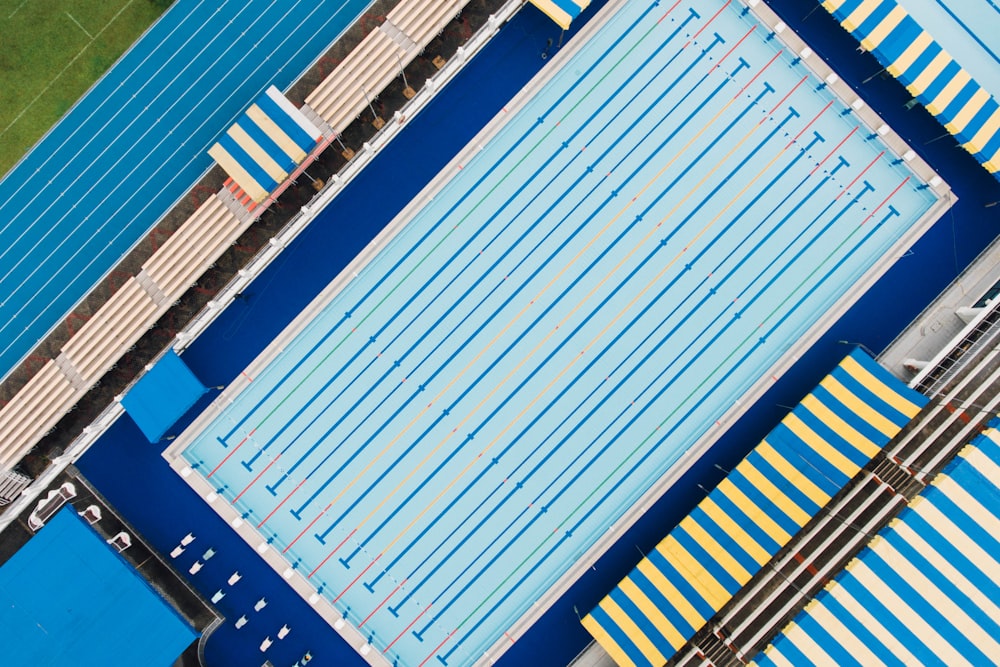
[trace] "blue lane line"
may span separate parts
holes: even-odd
[[[473,585],[478,578],[490,566],[487,564],[474,579],[469,582],[466,586],[453,596],[450,602],[446,604],[444,608],[438,608],[438,611],[435,616],[431,619],[431,624],[439,618],[441,614],[445,613],[448,609],[455,601],[461,597],[463,591],[467,590],[471,586]],[[769,139],[763,140],[759,145],[757,149],[743,160],[742,166],[745,166],[746,162],[753,157],[753,156],[760,147],[766,145],[775,135],[781,129],[780,125],[772,132],[772,133]],[[462,572],[454,578],[450,584],[442,590],[441,596],[447,593],[447,592],[458,580],[471,567],[471,563]],[[545,513],[551,505],[551,501],[542,506],[540,513]],[[519,534],[520,534],[527,530],[534,522],[537,518],[537,515],[529,524],[522,529]],[[535,501],[529,504],[529,507],[537,503],[545,492],[543,489],[543,492],[538,495]],[[789,114],[785,121],[781,123],[782,125],[797,114]],[[563,491],[573,484],[573,480],[572,480],[563,487]],[[501,554],[497,554],[490,562],[495,562],[496,558],[499,558]],[[562,493],[561,491],[553,500],[557,499]],[[753,107],[756,103],[755,102],[749,106],[748,109]],[[665,293],[670,290],[661,291],[661,295]],[[582,470],[579,474],[574,477],[574,481],[582,472]],[[550,487],[554,482],[550,482],[549,486],[546,487],[546,489]],[[419,632],[423,633],[427,629],[425,628]],[[513,540],[507,545],[513,544],[515,540]],[[480,553],[486,553],[486,550],[482,550],[484,551]],[[610,349],[610,346],[604,349]],[[711,197],[710,193],[707,198]],[[540,465],[536,467],[536,471]],[[429,623],[427,627],[431,627]],[[737,167],[738,170],[741,167]],[[652,307],[652,303],[651,305],[648,307]],[[594,408],[595,411],[598,408]],[[568,439],[571,436],[567,436]],[[673,330],[676,331],[676,328]],[[666,342],[666,339],[663,340]]]
[[[619,440],[623,433],[627,431],[648,408],[656,403],[656,402],[672,385],[675,380],[671,379],[661,390],[650,399],[646,401],[644,407],[640,408],[640,411],[612,437],[608,439],[607,444],[602,448],[596,454],[592,456],[590,460],[583,469],[562,485],[561,490],[556,493],[552,498],[547,501],[544,507],[548,507],[559,498],[570,488],[574,485],[589,466],[600,459],[600,458],[613,443]],[[625,415],[631,406],[632,405],[627,405],[619,414],[619,416],[614,418],[602,431],[598,436],[591,440],[591,443],[587,445],[577,458],[578,459],[598,441],[603,438],[604,434],[611,428],[613,424],[617,423],[620,418]],[[801,235],[805,233],[805,231],[813,226],[825,213],[832,206],[834,202],[832,202],[822,210],[806,228],[798,233],[795,239],[791,240],[786,246],[786,249],[791,247]],[[516,542],[517,537],[527,531],[530,527],[541,515],[540,513],[534,516],[529,522],[529,524],[523,527],[513,539],[509,541],[507,545],[494,559],[498,558],[504,552],[513,544]],[[541,502],[541,500],[548,491],[556,482],[553,479],[542,491],[538,493],[534,500],[528,505],[530,507]],[[684,353],[683,351],[674,356],[673,360],[666,365],[663,373],[661,373],[659,377],[663,377],[680,359]],[[709,323],[702,332],[694,337],[695,340],[704,340],[704,339],[713,323]],[[640,399],[656,382],[658,378],[654,378],[638,395]],[[858,200],[855,199],[850,202],[845,209],[834,218],[834,221],[840,217],[848,209]],[[762,287],[758,295],[758,296],[767,292],[768,287],[771,283],[770,282]],[[711,343],[711,342],[704,345],[699,353],[699,356],[705,352],[710,347]],[[511,522],[505,530],[504,528],[504,533],[511,529],[517,523]],[[725,326],[726,329],[734,322],[736,318],[732,318]],[[813,241],[821,237],[823,231],[814,235]],[[605,498],[594,505],[594,508],[598,507],[607,499]],[[479,576],[488,569],[489,565],[488,563],[480,572]],[[789,216],[786,216],[779,226],[781,226],[789,220]],[[675,327],[664,341],[665,343],[667,339],[678,329]],[[722,312],[724,313],[731,306],[733,302],[730,302]],[[734,268],[730,274],[731,275],[735,275],[738,268]],[[624,378],[615,389],[620,388],[622,382],[626,382]],[[749,287],[757,282],[755,278],[748,286]],[[831,177],[829,176],[823,179],[824,182],[829,181]],[[609,395],[610,396],[616,395],[613,389]],[[834,222],[830,222],[824,229],[828,228]],[[673,378],[676,378],[680,372],[673,374]],[[685,367],[690,366],[693,362],[693,360],[685,366]],[[818,189],[823,184],[819,184],[814,190]],[[744,260],[749,259],[750,255],[747,255]],[[765,272],[761,272],[758,276],[759,277]],[[791,265],[789,262],[785,268]],[[748,304],[744,309],[748,308],[750,304]],[[571,435],[567,435],[567,439],[572,436]],[[570,464],[570,465],[574,464],[576,459]],[[637,368],[642,365],[640,364],[635,367]],[[756,296],[751,300],[756,300]],[[629,474],[635,471],[633,467],[633,470]],[[452,601],[453,603],[457,596]],[[456,578],[453,582],[458,580]],[[569,466],[566,466],[567,470]]]
[[[655,326],[633,348],[607,375],[606,379],[601,380],[539,443],[528,456],[524,458],[505,476],[505,480],[513,478],[535,453],[541,450],[552,437],[582,409],[610,377],[615,376],[628,362],[653,336],[707,281],[709,277],[718,273],[722,268],[770,218],[781,204],[778,204],[745,233],[742,239],[729,251],[694,289],[687,295]],[[695,258],[695,262],[702,256],[764,196],[775,185],[783,179],[790,169],[816,145],[822,140],[817,133],[813,141],[795,155],[793,159],[757,194]],[[431,529],[459,503],[467,492],[476,486],[489,471],[487,466],[442,511],[436,515],[429,526],[389,563],[385,570],[391,570],[406,553],[422,539],[424,533]],[[572,385],[564,388],[548,406],[526,426],[490,461],[490,465],[497,465],[502,457],[535,427],[551,406],[559,401],[570,391]],[[601,406],[597,405],[553,448],[542,459],[517,485],[516,490],[556,454],[560,449],[576,432]],[[466,515],[458,525],[418,566],[408,578],[412,578],[420,567],[467,521],[505,484],[501,482],[479,505]],[[608,345],[606,349],[616,345],[625,334],[665,293],[675,281],[671,281],[661,291]],[[499,505],[472,531],[443,557],[438,567],[423,577],[425,581],[433,576],[437,569],[450,559],[464,544],[499,508]],[[617,384],[618,389],[658,351],[665,342],[671,339],[678,327],[675,326],[640,362],[636,364],[631,372]],[[792,191],[788,193],[786,200],[790,200],[809,177],[807,176],[800,181]],[[597,362],[599,356],[590,362],[580,375],[589,371]],[[720,285],[737,272],[731,270],[716,286]],[[381,577],[381,572],[373,582],[373,586]],[[764,238],[765,241],[775,231],[777,227]],[[755,248],[759,248],[763,244],[759,241]],[[609,395],[615,395],[614,388]],[[754,254],[752,249],[747,256]]]
[[[624,229],[614,241],[594,260],[590,264],[569,286],[564,289],[563,293],[556,297],[543,313],[540,314],[514,342],[510,344],[497,360],[496,360],[486,369],[479,376],[470,387],[465,390],[447,409],[448,412],[463,398],[471,391],[475,389],[475,384],[482,379],[485,374],[489,373],[492,368],[498,363],[525,337],[530,334],[535,325],[539,322],[544,320],[546,316],[552,309],[558,305],[562,297],[566,295],[570,291],[596,266],[600,263],[600,262],[634,226],[642,217],[638,217]],[[492,319],[492,316],[490,319],[482,323],[478,329],[470,336],[464,339],[463,343],[457,351],[451,355],[451,359],[466,345],[473,340],[477,338],[477,335],[487,327]],[[442,417],[439,417],[437,420],[425,429],[424,433],[402,454],[400,456],[394,464],[398,463],[401,458],[406,456],[414,447],[416,447],[426,434],[432,430]],[[532,276],[533,277],[542,269],[546,266],[551,259],[557,256],[561,253],[563,248],[569,240],[568,238],[567,240],[550,254],[548,259],[545,260],[543,265],[540,265],[536,271]],[[556,201],[544,212],[540,216],[537,222],[541,222],[546,218],[548,213],[559,203]],[[600,209],[589,216],[587,220],[582,224],[578,225],[577,231],[582,230],[596,215]],[[633,177],[642,168],[640,167],[633,171],[625,182],[630,182]],[[445,367],[443,366],[436,371],[435,371],[427,381],[428,382],[436,376]],[[647,210],[658,202],[659,200],[667,190],[666,190],[650,204]],[[674,184],[682,177],[691,166],[689,166],[682,174],[675,179]],[[570,211],[563,219],[571,219],[574,211]],[[394,415],[384,423],[383,428],[396,416]],[[642,166],[646,166],[651,158],[648,158],[643,162]],[[377,482],[374,482],[364,494],[367,494]],[[399,408],[398,412],[404,408],[409,404],[409,400],[404,405]],[[495,313],[500,312],[507,303],[511,300],[509,298],[508,301],[499,309]],[[329,531],[322,533],[321,538],[325,538]],[[383,476],[387,473],[392,466],[389,466],[383,474]],[[702,155],[711,148],[711,146],[703,151]],[[342,515],[342,516],[350,511],[351,510],[346,510]],[[605,203],[609,202],[611,198],[605,200]],[[332,479],[328,479],[328,483],[333,481]],[[750,109],[748,106],[744,113]],[[669,141],[673,135],[666,140]],[[613,147],[613,146],[607,150],[610,151]],[[627,159],[623,156],[622,160]],[[446,361],[444,365],[448,365]],[[336,520],[333,524],[337,524]],[[647,132],[647,137],[650,135]],[[619,165],[622,163],[619,160]],[[442,338],[442,343],[445,341]],[[635,145],[638,146],[639,142]],[[380,433],[381,429],[377,432]],[[676,233],[676,229],[673,231]],[[583,176],[580,177],[582,180]],[[562,197],[559,198],[561,201]],[[585,200],[586,198],[580,200]]]
[[[455,455],[484,427],[497,415],[503,412],[511,400],[520,393],[523,388],[541,372],[554,357],[582,331],[625,286],[629,285],[637,274],[666,246],[668,239],[679,233],[707,202],[711,200],[726,183],[752,160],[763,147],[767,145],[793,116],[789,116],[780,123],[765,137],[739,162],[730,171],[692,210],[680,223],[672,228],[665,239],[654,245],[653,249],[615,286],[533,370],[485,417],[471,431],[469,436],[429,474],[422,479],[420,483],[361,543],[362,548],[368,544],[426,485],[430,483]],[[612,347],[609,343],[568,384],[567,389],[572,388],[581,377]],[[630,332],[630,325],[626,325],[615,340]],[[671,284],[690,269],[691,263],[674,278]],[[558,398],[548,404],[540,417],[556,402]],[[720,237],[716,236],[712,240],[708,248]],[[421,532],[414,541],[420,540]]]
[[[396,367],[429,336],[430,331],[434,329],[476,288],[511,254],[519,247],[521,242],[545,220],[544,214],[536,219],[512,244],[508,245],[501,256],[477,279],[465,290],[463,295],[458,298],[446,312],[397,359]],[[480,232],[492,226],[495,219],[499,217],[516,198],[519,193],[515,193],[502,204],[458,250],[454,252],[430,278],[426,280],[423,284],[373,336],[377,338],[395,321],[397,317],[415,301],[419,293],[434,282],[440,274],[470,246]],[[539,190],[493,237],[483,246],[483,250],[488,249],[500,238],[543,193],[549,194],[550,186],[560,177],[561,173],[556,173]],[[657,72],[609,119],[594,134],[591,141],[601,134],[609,129],[611,125],[638,96],[642,92],[648,88],[659,74],[675,59],[674,57]],[[610,97],[616,99],[618,95],[652,60],[679,32],[679,27],[643,62],[641,67],[636,69],[618,88]],[[549,163],[585,130],[598,115],[600,111],[595,111],[577,128],[569,138],[558,147],[549,160]],[[422,311],[416,311],[408,324],[403,326],[382,350],[382,354],[386,353],[393,343],[405,337],[416,320],[422,315]],[[439,289],[437,293],[430,301],[433,302],[440,298],[465,272],[471,265],[478,255],[467,262],[465,266],[445,285]],[[549,207],[549,211],[555,208],[584,177],[581,177]],[[621,134],[624,135],[636,125],[652,110],[652,104]],[[572,156],[569,162],[562,171],[566,170],[582,155],[582,151],[576,151]],[[548,165],[544,162],[527,181],[532,182]],[[344,417],[349,416],[362,400],[368,396],[369,392],[346,411]],[[389,368],[373,385],[379,385],[395,368]],[[545,238],[553,234],[556,230],[568,217],[562,220],[547,233]],[[668,94],[673,87],[672,85],[662,92],[658,101]],[[529,260],[530,254],[520,261],[514,270]],[[311,404],[323,390],[313,395],[309,400],[307,406]],[[273,443],[273,438],[264,444],[263,451]],[[312,447],[302,458],[309,456],[316,447]],[[605,156],[612,149],[608,148],[597,161]],[[302,461],[301,457],[292,468],[297,467]],[[542,243],[540,241],[531,252],[538,249]],[[414,375],[412,370],[406,377]],[[287,445],[283,452],[288,450]],[[587,173],[593,170],[589,168]],[[510,271],[508,276],[514,272]]]
[[[382,285],[413,255],[429,240],[443,222],[449,219],[452,214],[485,184],[499,180],[503,181],[506,176],[494,178],[495,171],[543,124],[546,117],[567,99],[576,92],[577,87],[603,62],[613,48],[627,36],[627,31],[585,70],[583,74],[571,83],[566,92],[557,98],[533,125],[512,141],[509,147],[494,162],[458,199],[398,261],[382,275],[345,315],[346,319],[375,293],[382,294]],[[228,440],[260,408],[270,395],[270,391],[242,417],[224,438]],[[275,386],[280,386],[304,363],[313,350],[296,362]],[[341,320],[329,331],[324,340],[330,337],[345,320]],[[628,30],[629,32],[639,23],[638,19]],[[651,7],[643,15],[649,14]]]
[[[655,150],[653,154],[671,141],[680,132],[687,122],[694,118],[705,105],[732,80],[732,76],[747,66],[744,60],[737,66],[732,75],[720,84],[700,106],[683,121],[677,125],[673,131],[667,136]],[[552,256],[558,255],[576,234],[583,230],[604,208],[616,198],[618,190],[615,190],[598,205],[593,212],[574,229],[573,235],[565,241],[553,252]],[[357,454],[362,450],[367,447],[369,443],[380,435],[383,429],[397,417],[419,394],[414,394],[387,419],[382,424],[376,432],[372,434],[366,442],[362,444]],[[623,183],[629,183],[648,163],[651,157],[645,160],[626,176]],[[498,308],[496,312],[504,310],[520,291],[520,289],[513,294]],[[544,266],[539,265],[535,270],[526,280],[525,284],[532,282],[537,274],[543,270]],[[479,330],[466,340],[470,341],[477,336],[475,334],[489,326],[489,320],[480,325]],[[424,386],[446,367],[442,366],[425,381]],[[576,210],[581,204],[578,204],[565,216],[567,220],[572,217]],[[657,203],[666,193],[662,193],[650,204],[650,208]],[[320,492],[334,480],[329,478],[326,484]],[[307,503],[314,502],[317,492]],[[554,307],[550,305],[546,312]],[[629,156],[624,156],[623,161]],[[298,511],[292,514],[297,515]],[[339,475],[340,470],[335,475]],[[616,167],[620,166],[621,162]]]
[[[560,304],[561,299],[569,293],[597,266],[602,262],[605,256],[611,252],[641,218],[637,218],[623,229],[615,239],[583,270],[573,280],[525,329],[522,333],[503,350],[470,384],[462,393],[449,404],[407,449],[404,455],[414,448],[460,403],[486,377],[505,359],[507,355],[519,345],[523,339],[530,335],[533,329],[548,316],[550,312]],[[769,86],[765,84],[765,91],[747,105],[737,118],[730,123],[722,133],[718,136],[662,191],[647,208],[647,211],[671,190],[694,166],[701,159],[720,142],[725,134],[768,93]],[[580,225],[581,228],[588,226],[592,219],[602,210],[604,206],[615,198],[617,189]],[[484,324],[470,336],[468,340],[476,339],[487,324]],[[651,153],[650,157],[646,158],[640,167],[633,171],[633,175],[648,163],[656,153]],[[313,495],[302,508],[314,501],[317,494]],[[328,534],[328,530],[320,534],[323,539]],[[332,479],[328,479],[324,486],[328,486]],[[387,425],[395,415],[386,422]],[[561,248],[555,254],[561,252]]]
[[[774,332],[785,320],[808,300],[816,290],[832,277],[841,266],[877,232],[886,221],[899,215],[893,208],[857,242],[854,247],[832,266],[786,313],[783,317],[770,328],[770,333]],[[551,557],[562,545],[587,519],[594,510],[602,505],[624,480],[629,478],[678,427],[674,426],[655,443],[643,457],[603,495],[601,499],[588,510],[537,562],[536,566]],[[503,601],[499,601],[492,606],[456,643],[446,656],[459,647],[463,641],[494,613]],[[532,573],[528,572],[523,574],[510,590],[515,590],[524,583]],[[723,380],[720,380],[712,389],[717,389]],[[754,347],[764,344],[759,340]],[[849,205],[858,201],[856,196]],[[745,361],[750,352],[740,360]],[[479,576],[487,570],[482,569]]]

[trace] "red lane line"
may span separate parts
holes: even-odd
[[[418,667],[423,667],[440,649],[444,644],[448,642],[453,635],[457,632],[457,628],[448,634],[445,638],[438,646],[434,648],[430,655],[429,655],[420,663],[419,663]]]
[[[339,593],[332,601],[332,603],[336,603],[344,594],[348,592],[359,579],[378,561],[382,554],[379,555],[353,579],[344,590]]]
[[[328,561],[356,532],[358,528],[354,528],[324,559],[308,574],[307,578],[311,578],[313,574],[325,565]]]
[[[702,32],[731,4],[731,0],[726,0],[725,4],[692,36],[691,41],[695,41]]]
[[[256,428],[254,428],[225,456],[222,460],[206,477],[206,479],[212,477],[229,459],[236,451],[252,437],[255,432]]]
[[[431,603],[420,612],[383,650],[383,654],[389,650],[392,646],[410,630],[416,623],[433,605],[433,603]]]
[[[657,24],[661,23],[677,6],[681,4],[682,0],[677,0],[673,6],[672,6],[658,19]]]
[[[294,538],[290,544],[283,549],[282,553],[286,553],[302,536],[312,528],[319,519],[323,517],[328,510],[332,507],[332,502],[318,515]]]
[[[780,57],[783,52],[782,48],[737,92],[733,99],[737,98],[745,92],[763,72]]]
[[[809,78],[807,74],[786,93],[786,94],[762,119],[757,125],[761,125],[777,111],[779,107],[785,103],[792,94]]]
[[[882,200],[860,224],[859,226],[862,226],[868,222],[891,198],[895,196],[902,187],[907,183],[911,176],[906,176],[903,181]]]
[[[721,59],[711,67],[708,73],[710,74],[721,65],[723,61],[737,49],[742,43],[745,40],[757,29],[757,25],[755,25],[742,37],[723,55]]]
[[[407,579],[402,580],[389,594],[357,627],[359,629],[365,625],[370,618],[382,608],[394,594],[400,590],[406,583]]]
[[[833,105],[833,99],[825,105],[817,115],[805,125],[799,133],[794,136],[786,146],[785,149],[786,150],[796,143],[803,134]]]
[[[308,478],[304,478],[261,522],[257,526],[257,528],[262,527],[267,521],[271,519],[276,512],[304,485]]]
[[[811,177],[826,161],[826,160],[833,156],[859,128],[859,126],[855,126],[827,155],[823,158],[809,174]]]
[[[255,476],[239,494],[234,497],[231,504],[234,504],[238,501],[240,497],[246,493],[267,471],[281,457],[281,453],[280,453],[272,460]]]
[[[842,196],[849,191],[852,186],[877,162],[878,162],[885,153],[884,149],[838,194],[834,201],[837,201]]]

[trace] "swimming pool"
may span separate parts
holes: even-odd
[[[447,665],[473,662],[751,387],[936,202],[935,196],[758,23],[727,2],[680,2],[670,7],[628,2],[405,226],[259,373],[249,373],[226,395],[218,418],[178,442],[184,460],[302,575],[391,661],[418,666],[436,657]]]

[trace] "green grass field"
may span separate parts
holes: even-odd
[[[173,0],[0,0],[0,174],[5,174],[169,6]]]

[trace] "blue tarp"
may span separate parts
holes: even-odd
[[[198,635],[161,597],[78,516],[72,507],[65,507],[0,569],[0,662],[5,665],[72,665],[76,667],[99,667],[134,665],[171,665]]]
[[[121,402],[126,411],[132,418],[149,441],[155,443],[162,439],[165,434],[198,400],[207,390],[175,352],[171,349],[144,375],[123,398]]]

